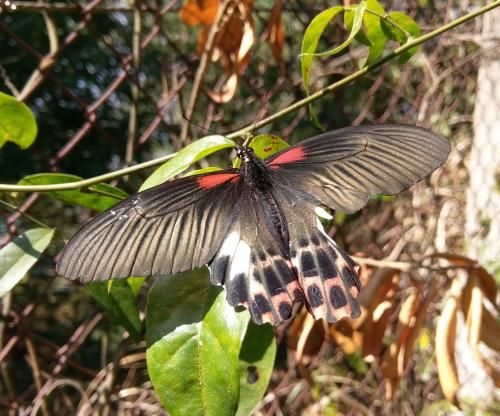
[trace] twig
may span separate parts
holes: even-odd
[[[134,70],[134,75],[135,81],[131,88],[132,103],[130,107],[128,136],[126,146],[125,162],[128,166],[132,163],[133,159],[135,144],[137,133],[137,119],[138,109],[139,89],[138,85],[139,81],[140,59],[141,48],[140,50],[141,36],[142,20],[140,8],[141,0],[134,0],[133,28],[132,47],[132,66]]]
[[[36,68],[26,83],[17,97],[18,100],[25,101],[36,89],[44,80],[43,70],[44,71],[52,67],[56,61],[55,57],[58,53],[59,45],[57,34],[57,29],[54,20],[50,14],[43,10],[41,13],[43,17],[47,31],[47,34],[49,41],[50,52],[41,61],[38,68]]]
[[[219,5],[216,16],[209,31],[204,47],[204,48],[194,80],[193,85],[186,110],[184,115],[185,117],[182,125],[180,139],[181,143],[186,144],[187,135],[189,126],[189,121],[192,117],[199,91],[205,72],[208,63],[211,56],[215,37],[220,28],[219,25],[230,1],[231,0],[225,0]]]
[[[17,207],[1,199],[0,200],[0,204],[2,204],[12,210],[16,212],[15,218],[9,218],[7,222],[9,224],[13,223],[15,221],[20,217],[18,216],[24,216],[33,222],[39,225],[44,228],[50,229],[51,227],[38,220],[25,212],[23,211],[27,210],[27,206],[26,202],[28,202],[30,207],[31,205],[31,201],[26,201],[23,205],[22,207]],[[31,199],[33,199],[38,195],[34,194],[33,194]]]
[[[34,344],[30,338],[26,338],[25,341],[29,357],[29,361],[33,371],[33,375],[36,387],[39,393],[42,388],[43,384],[42,383],[41,373]],[[41,405],[42,413],[46,416],[50,415],[45,397],[41,397]]]
[[[425,42],[472,19],[500,6],[500,0],[497,0],[473,12],[463,16],[439,28],[413,40],[398,48],[376,62],[355,72],[339,81],[332,84],[272,115],[256,123],[229,134],[225,137],[232,139],[269,124],[280,118],[293,112],[326,95],[363,76],[412,48]],[[135,172],[160,164],[169,159],[175,156],[175,154],[169,155],[127,168],[84,180],[67,184],[63,184],[32,186],[24,186],[0,184],[0,191],[37,192],[45,192],[57,190],[66,190],[79,189],[86,186],[129,174]]]
[[[48,3],[39,1],[40,2],[26,1],[16,1],[16,9],[12,10],[9,9],[5,10],[12,13],[15,12],[38,12],[45,11],[49,12],[72,13],[81,13],[81,8],[79,5],[59,2],[52,2]],[[124,12],[129,13],[133,11],[133,7],[124,5],[122,6],[100,6],[92,9],[91,13],[96,13],[107,14],[113,12]]]
[[[0,184],[0,191],[37,192],[47,192],[69,190],[75,190],[87,187],[91,185],[106,181],[133,173],[161,164],[174,157],[176,153],[171,154],[145,162],[129,167],[87,179],[69,183],[46,185],[14,185]]]

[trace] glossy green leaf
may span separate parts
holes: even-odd
[[[37,261],[48,246],[54,234],[54,230],[46,228],[34,228],[16,237],[0,250],[0,298],[7,293],[20,281]]]
[[[250,143],[249,146],[253,149],[256,156],[261,159],[265,159],[282,150],[286,149],[289,145],[288,143],[278,136],[269,134],[262,134],[254,137]]]
[[[52,196],[66,203],[84,206],[99,211],[105,210],[119,202],[129,195],[121,189],[102,183],[89,186],[86,190],[74,190],[47,192]],[[73,175],[57,173],[43,173],[27,176],[19,181],[19,185],[42,185],[68,183],[79,181],[81,177]]]
[[[338,46],[330,50],[324,52],[312,53],[316,57],[320,57],[331,56],[337,54],[347,47],[353,40],[360,30],[363,22],[363,18],[366,7],[366,2],[363,0],[360,4],[351,8],[350,11],[354,13],[353,21],[348,38]],[[321,36],[323,31],[321,31],[320,36]]]
[[[86,286],[93,297],[115,323],[122,325],[130,334],[134,341],[139,342],[141,339],[141,324],[137,302],[137,293],[144,281],[144,278],[131,277],[127,279],[119,279],[113,280],[111,286],[108,281],[88,283]]]
[[[147,351],[146,356],[149,375],[156,393],[170,415],[194,416],[203,415],[233,416],[237,410],[239,398],[239,354],[249,318],[248,311],[237,312],[225,301],[225,292],[219,287],[212,286],[209,281],[208,271],[205,267],[168,277],[158,278],[154,283],[148,296],[146,334],[147,338]]]
[[[382,54],[386,46],[388,39],[386,35],[382,29],[380,16],[385,16],[385,11],[381,4],[376,0],[367,0],[367,10],[364,15],[363,21],[365,26],[365,34],[370,43],[369,52],[366,63],[368,65],[376,61]]]
[[[320,13],[314,18],[306,29],[302,42],[301,51],[301,66],[302,76],[306,93],[308,96],[310,93],[310,80],[311,68],[315,53],[320,39],[326,27],[331,20],[344,9],[342,6],[335,6]]]
[[[344,13],[344,26],[346,30],[350,33],[352,30],[354,22],[355,10],[351,10],[347,9]],[[360,43],[366,46],[370,46],[371,44],[367,37],[366,36],[363,30],[359,30],[354,39]]]
[[[220,167],[213,166],[209,166],[209,167],[198,169],[191,171],[182,176],[185,177],[196,175],[204,174],[214,172],[222,170]]]
[[[381,26],[385,34],[392,39],[396,41],[401,45],[403,45],[413,38],[420,36],[421,31],[419,26],[413,19],[401,12],[390,12],[387,16],[387,18],[381,21]],[[413,56],[418,49],[418,47],[414,47],[400,55],[398,59],[400,63],[404,63]]]
[[[269,325],[258,325],[250,321],[248,326],[240,353],[240,395],[237,416],[248,416],[262,398],[268,385],[273,370],[276,353],[276,349],[275,330]]]
[[[15,143],[24,149],[29,147],[35,140],[37,133],[37,126],[36,121],[30,109],[23,103],[11,96],[0,92],[0,147],[2,147],[7,140]]]
[[[157,185],[181,173],[185,170],[192,164],[206,156],[225,148],[235,147],[235,143],[223,136],[217,135],[213,135],[202,138],[186,146],[174,157],[166,162],[154,171],[146,180],[142,185],[140,189],[141,191]]]

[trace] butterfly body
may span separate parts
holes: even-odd
[[[250,147],[242,146],[236,150],[242,166],[216,172],[169,181],[128,198],[95,218],[81,228],[64,249],[57,264],[57,271],[67,277],[85,282],[132,276],[151,276],[171,274],[206,265],[210,267],[212,283],[225,285],[229,304],[247,306],[255,322],[278,324],[292,316],[294,305],[303,303],[315,317],[335,322],[342,318],[359,316],[360,308],[356,299],[361,287],[355,263],[325,232],[316,214],[324,206],[347,212],[357,212],[374,194],[394,194],[406,189],[429,174],[446,160],[450,147],[447,139],[421,128],[401,125],[380,125],[341,129],[313,137],[263,160],[256,157]]]

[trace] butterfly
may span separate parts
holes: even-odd
[[[234,306],[243,305],[248,308],[254,322],[277,325],[292,317],[296,304],[303,303],[316,319],[323,318],[332,323],[346,317],[356,318],[361,314],[357,298],[361,288],[357,265],[326,233],[318,217],[326,207],[352,214],[363,207],[371,196],[379,194],[393,195],[405,190],[431,173],[445,162],[450,151],[448,139],[422,128],[405,125],[389,124],[350,127],[332,131],[313,137],[262,160],[255,156],[250,146],[237,147],[240,167],[172,180],[131,196],[91,220],[79,230],[62,251],[56,267],[59,274],[71,279],[87,282],[134,276],[170,275],[208,264],[212,284],[226,286],[228,304]]]

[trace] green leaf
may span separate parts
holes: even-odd
[[[381,21],[381,25],[384,32],[388,37],[396,41],[401,45],[403,45],[413,38],[420,36],[421,31],[419,26],[413,19],[401,12],[390,12],[385,19]],[[400,63],[404,63],[413,56],[418,49],[417,46],[400,55],[398,59]]]
[[[385,16],[385,11],[381,4],[376,0],[367,0],[367,10],[364,15],[365,34],[370,43],[369,52],[366,63],[364,64],[369,65],[377,60],[382,54],[385,48],[388,39],[382,28],[380,15]],[[377,14],[370,13],[370,11],[371,11]]]
[[[261,159],[265,159],[282,150],[286,149],[290,145],[278,136],[269,134],[262,134],[254,137],[249,145],[254,151],[255,155]]]
[[[206,156],[225,148],[235,147],[235,143],[231,140],[219,135],[215,135],[202,138],[192,143],[185,147],[174,157],[163,164],[152,173],[140,187],[140,191],[153,187],[171,178],[187,169],[192,164]]]
[[[183,175],[183,177],[186,177],[196,175],[204,174],[218,171],[223,170],[219,167],[214,166],[210,166],[208,167],[194,170]]]
[[[37,261],[48,246],[54,234],[54,230],[46,228],[35,228],[29,230],[13,239],[13,240],[0,250],[0,298],[7,293],[20,281]]]
[[[7,140],[15,143],[23,149],[28,148],[35,140],[37,133],[37,126],[36,121],[30,109],[23,103],[11,96],[0,92],[0,147],[2,147]]]
[[[269,325],[258,325],[250,321],[248,326],[240,353],[240,392],[238,409],[235,416],[247,416],[260,401],[266,390],[272,373],[276,352],[275,330]]]
[[[366,8],[366,2],[362,1],[359,5],[350,9],[354,12],[354,15],[348,38],[339,46],[331,50],[320,53],[315,53],[320,39],[328,23],[339,13],[345,9],[341,6],[335,6],[320,13],[311,21],[304,34],[301,51],[301,67],[304,86],[307,95],[310,95],[310,78],[312,62],[314,57],[329,56],[339,53],[348,46],[360,31],[363,20],[363,15]],[[316,115],[312,105],[308,105],[311,121],[318,128],[324,130]]]
[[[347,47],[353,40],[360,30],[363,22],[363,18],[366,7],[366,2],[362,1],[359,5],[351,7],[350,11],[354,13],[353,22],[350,28],[350,33],[347,39],[343,43],[336,47],[330,50],[323,52],[317,53],[313,53],[314,57],[318,57],[331,56],[337,54]],[[320,35],[321,37],[322,30]]]
[[[86,190],[77,190],[59,191],[47,192],[52,196],[66,203],[84,206],[99,211],[103,211],[119,202],[127,197],[127,193],[120,189],[103,183],[89,186]],[[27,176],[19,181],[18,185],[42,185],[68,183],[79,181],[81,177],[73,175],[57,173],[41,173]]]
[[[239,397],[239,353],[249,319],[248,311],[237,312],[225,301],[225,292],[219,287],[212,286],[209,281],[207,268],[200,268],[195,270],[157,279],[150,290],[147,308],[147,349],[146,356],[149,375],[156,393],[171,416],[182,415],[196,416],[203,415],[232,416],[236,413]]]
[[[308,96],[310,93],[310,77],[311,67],[318,44],[323,32],[330,21],[339,13],[345,9],[341,6],[335,6],[322,12],[316,16],[314,18],[306,29],[302,42],[301,51],[301,66],[302,76],[306,93]]]
[[[123,326],[130,334],[134,341],[139,342],[141,339],[141,323],[136,299],[139,288],[144,283],[144,278],[131,277],[127,279],[117,279],[110,285],[108,281],[88,283],[86,286],[93,297],[98,303],[109,315],[112,321]]]

